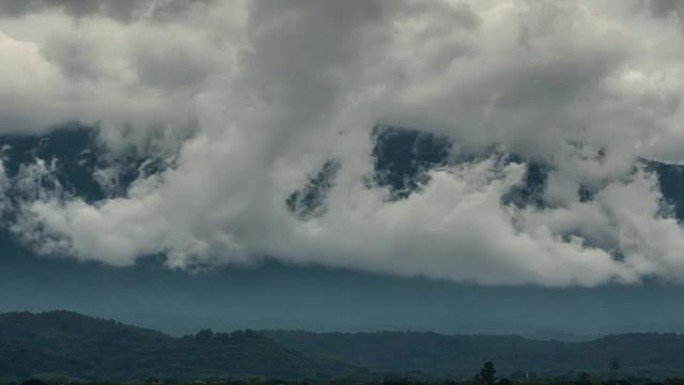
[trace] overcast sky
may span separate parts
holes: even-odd
[[[258,263],[267,256],[286,262],[487,284],[594,285],[612,282],[631,284],[653,277],[675,282],[684,279],[684,232],[662,200],[655,176],[640,166],[639,158],[684,163],[684,65],[684,2],[675,0],[477,1],[329,0],[220,1],[216,0],[0,0],[0,134],[44,133],[64,123],[78,121],[96,129],[103,159],[113,159],[129,149],[170,164],[167,170],[139,178],[124,195],[91,203],[43,184],[55,170],[48,160],[23,171],[21,187],[40,191],[13,208],[11,231],[40,253],[126,266],[146,255],[163,253],[169,267],[194,269],[198,266]],[[430,182],[406,199],[392,200],[388,188],[367,184],[373,166],[371,131],[379,122],[448,136],[453,142],[452,155],[494,148],[551,165],[542,208],[503,204],[502,196],[522,181],[527,163],[500,164],[495,154],[430,170]],[[292,214],[284,201],[331,159],[340,165],[320,215],[304,219]],[[592,200],[580,200],[579,186],[590,186],[596,193]],[[2,177],[2,190],[14,183]],[[98,173],[109,176],[106,163]]]

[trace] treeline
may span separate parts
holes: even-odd
[[[328,380],[306,379],[291,380],[263,377],[233,377],[221,379],[199,379],[180,381],[175,379],[151,377],[141,381],[120,382],[112,381],[87,381],[66,377],[34,378],[24,381],[0,382],[0,385],[323,385],[469,385],[684,385],[684,377],[671,377],[658,381],[641,377],[619,377],[615,363],[611,361],[610,368],[611,372],[606,376],[594,376],[588,373],[581,373],[572,378],[562,376],[549,378],[537,377],[527,374],[525,378],[511,379],[506,377],[498,378],[495,363],[488,361],[483,364],[479,372],[469,379],[461,379],[413,376],[386,376],[382,378],[369,374],[365,377],[354,376]]]
[[[364,367],[374,372],[408,375],[421,374],[454,378],[463,378],[478,370],[482,362],[492,360],[496,362],[500,377],[514,379],[523,379],[531,377],[552,377],[565,376],[573,378],[584,372],[597,376],[607,375],[612,361],[619,363],[618,373],[624,377],[628,376],[659,379],[684,376],[684,335],[679,334],[637,333],[608,336],[591,341],[575,343],[532,340],[517,336],[445,335],[428,332],[321,333],[314,333],[302,331],[265,331],[263,333],[285,347],[302,352],[313,357],[331,357]]]

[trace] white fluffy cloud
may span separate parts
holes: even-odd
[[[0,131],[5,132],[37,132],[71,120],[98,126],[101,143],[112,153],[131,146],[142,152],[177,153],[175,168],[135,182],[125,196],[92,203],[62,194],[26,200],[12,229],[39,250],[120,265],[132,264],[141,256],[164,252],[171,267],[232,263],[254,263],[267,256],[294,263],[315,264],[394,274],[493,284],[594,285],[607,282],[637,282],[645,277],[684,278],[684,258],[677,255],[684,232],[664,211],[654,175],[636,169],[638,157],[684,161],[684,116],[680,107],[684,84],[684,45],[677,4],[660,1],[395,1],[203,1],[180,7],[174,2],[133,2],[117,12],[96,1],[88,9],[74,9],[69,1],[45,1],[4,13],[0,29]],[[372,168],[370,132],[378,122],[434,132],[454,140],[453,155],[495,147],[552,165],[545,196],[548,208],[520,208],[502,203],[502,197],[524,177],[524,164],[500,165],[495,156],[431,170],[429,184],[406,199],[391,202],[384,187],[369,188],[366,182]],[[288,211],[285,199],[331,158],[342,164],[326,200],[326,214],[303,221]],[[596,192],[593,200],[583,202],[575,191],[588,184]]]

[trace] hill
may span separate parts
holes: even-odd
[[[298,331],[241,331],[230,333],[215,333],[209,330],[182,337],[172,337],[159,332],[63,311],[43,313],[0,313],[0,379],[24,379],[38,375],[57,375],[88,379],[137,380],[153,377],[176,380],[258,376],[274,379],[312,379],[321,381],[341,377],[381,378],[386,375],[403,376],[472,378],[484,361],[495,361],[500,377],[520,378],[528,376],[554,377],[565,376],[574,377],[583,372],[607,377],[610,362],[616,360],[620,363],[619,376],[636,376],[654,379],[684,375],[684,335],[649,333],[614,335],[587,342],[571,343],[555,341],[538,341],[516,336],[444,335],[428,332],[316,333]]]
[[[617,360],[620,364],[619,375],[658,378],[684,375],[684,335],[674,334],[643,333],[616,335],[585,342],[571,343],[556,341],[538,341],[516,336],[445,335],[427,332],[385,332],[349,334],[345,333],[312,333],[300,331],[266,331],[266,335],[287,347],[315,356],[339,359],[367,368],[372,371],[399,374],[419,374],[468,378],[478,371],[483,362],[491,360],[495,362],[500,376],[515,378],[531,375],[547,377],[575,376],[583,372],[608,376],[610,361]]]
[[[0,378],[26,378],[39,374],[56,374],[82,378],[127,380],[151,377],[180,379],[261,376],[286,379],[339,376],[353,372],[357,368],[330,360],[311,359],[303,354],[282,346],[261,334],[251,331],[240,331],[227,334],[203,330],[195,335],[176,338],[154,331],[126,325],[117,322],[93,318],[65,311],[56,311],[39,314],[23,313],[8,313],[0,315]]]

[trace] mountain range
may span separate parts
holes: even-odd
[[[64,311],[37,313],[0,313],[0,378],[17,380],[37,376],[65,376],[84,379],[135,380],[152,377],[172,379],[198,379],[257,376],[278,379],[299,379],[328,380],[334,378],[376,378],[386,376],[402,376],[471,378],[485,361],[494,360],[500,377],[520,378],[534,376],[552,377],[573,376],[586,372],[599,376],[616,375],[609,372],[609,362],[619,362],[619,376],[659,378],[684,374],[684,335],[649,333],[613,335],[586,342],[574,343],[532,340],[517,336],[493,335],[448,335],[426,332],[323,333],[278,330],[220,333],[205,329],[193,335],[174,337],[152,330]]]

